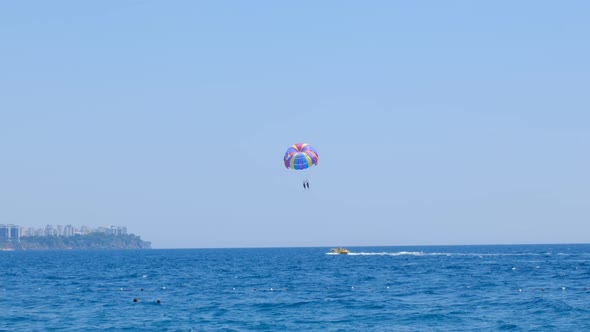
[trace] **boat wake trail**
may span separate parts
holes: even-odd
[[[421,256],[432,255],[432,253],[416,252],[400,251],[402,252],[351,252],[347,255],[356,256],[404,256],[406,255],[411,256]]]
[[[507,256],[543,256],[552,255],[549,253],[456,253],[434,252],[409,251],[389,252],[352,252],[352,251],[347,254],[349,256],[448,256],[446,257],[455,256],[467,256],[484,257]],[[327,255],[339,255],[338,253],[328,252]]]

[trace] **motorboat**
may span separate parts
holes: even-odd
[[[338,254],[342,254],[344,255],[349,254],[349,250],[346,249],[341,247],[337,247],[339,248],[331,248],[330,251],[332,253]]]

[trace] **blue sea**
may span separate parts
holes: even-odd
[[[213,249],[114,251],[50,251],[0,252],[0,331],[590,331],[590,245],[575,245],[440,246],[408,247],[349,247],[350,255],[329,255],[329,248]]]

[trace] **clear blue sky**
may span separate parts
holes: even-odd
[[[3,1],[0,10],[0,222],[37,227],[51,224],[100,226],[121,225],[151,241],[156,248],[469,244],[589,242],[590,226],[590,26],[588,1],[295,1]],[[308,172],[312,189],[303,191],[300,174],[284,169],[281,158],[290,143],[310,142],[320,154],[319,166]]]

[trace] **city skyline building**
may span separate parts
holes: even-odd
[[[12,224],[0,224],[0,240],[14,240],[19,241],[20,239],[21,233],[21,229],[19,226]]]
[[[102,226],[94,228],[83,225],[79,228],[73,226],[69,224],[65,225],[54,225],[48,224],[44,227],[40,228],[28,227],[23,227],[13,224],[0,224],[0,241],[19,241],[21,237],[32,237],[55,236],[62,236],[67,237],[85,235],[95,232],[117,235],[127,235],[127,227],[123,226],[114,226],[114,225],[107,227]]]

